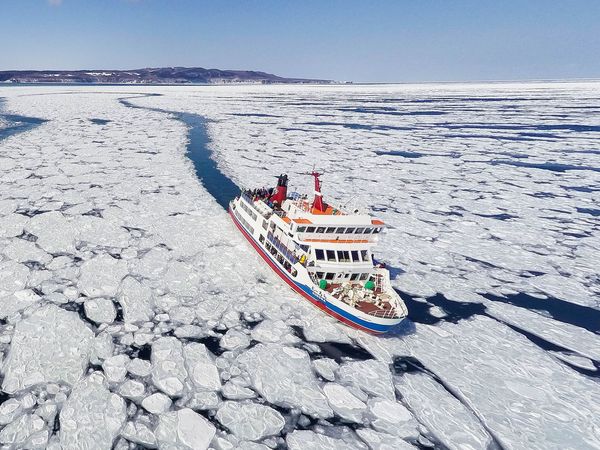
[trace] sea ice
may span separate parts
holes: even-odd
[[[161,337],[152,344],[152,380],[155,386],[169,396],[178,396],[182,394],[184,389],[184,384],[187,377],[187,372],[184,364],[183,347],[180,341],[173,337]]]
[[[155,435],[160,448],[173,448],[195,450],[207,450],[216,432],[216,428],[202,416],[187,408],[173,412],[165,413],[160,415],[159,423],[155,431]]]
[[[241,366],[247,373],[250,378],[253,388],[257,391],[269,402],[286,407],[297,407],[304,413],[315,417],[324,418],[332,416],[332,412],[323,393],[317,383],[310,366],[310,360],[307,353],[301,350],[276,344],[258,344],[241,355],[238,359]]]
[[[391,400],[395,399],[394,390],[391,376],[388,365],[382,362],[375,360],[366,360],[364,361],[353,361],[342,364],[338,370],[338,376],[341,383],[349,383],[359,388],[369,394],[386,398]]]
[[[116,319],[116,310],[112,300],[105,298],[94,298],[84,302],[84,308],[86,316],[91,320],[97,323],[105,323],[110,324]]]
[[[408,373],[396,379],[396,387],[400,392],[404,400],[420,422],[424,424],[435,436],[441,442],[450,449],[456,449],[475,450],[483,448],[488,448],[491,443],[490,437],[476,417],[460,401],[448,394],[441,386],[426,375]]]
[[[127,277],[122,282],[119,294],[117,298],[123,309],[124,320],[129,323],[134,322],[142,322],[151,320],[153,313],[152,293],[148,287],[131,277]]]
[[[279,412],[267,406],[254,403],[242,403],[227,401],[218,410],[216,414],[217,420],[239,438],[243,440],[256,441],[268,436],[278,434],[282,429],[285,423],[284,419]]]
[[[333,411],[345,420],[361,423],[363,414],[367,407],[367,405],[351,393],[348,389],[341,385],[333,383],[327,383],[323,388],[323,390]]]
[[[408,441],[380,430],[402,429],[410,442],[417,434],[413,418],[396,427],[394,420],[408,417],[393,394],[392,373],[403,402],[420,422],[419,445],[479,448],[488,442],[508,448],[595,448],[600,438],[595,422],[598,388],[591,378],[599,347],[592,312],[600,308],[597,268],[600,263],[596,205],[599,182],[597,155],[598,126],[593,121],[600,90],[598,82],[346,86],[226,86],[136,87],[131,103],[205,116],[209,150],[219,169],[241,187],[265,184],[265,173],[289,173],[292,189],[310,187],[304,172],[314,165],[324,173],[324,198],[371,212],[390,225],[374,255],[391,269],[393,287],[412,295],[411,322],[382,339],[345,328],[306,304],[266,268],[198,178],[186,153],[187,127],[174,115],[121,105],[118,98],[133,95],[131,87],[12,87],[3,91],[2,111],[48,119],[44,124],[1,140],[0,179],[0,320],[0,352],[7,354],[3,365],[6,400],[0,405],[0,422],[16,431],[35,414],[49,421],[23,445],[59,449],[64,429],[52,432],[52,411],[34,407],[21,391],[45,397],[58,409],[65,403],[70,386],[82,376],[89,362],[99,366],[116,354],[132,356],[125,369],[150,395],[156,386],[179,397],[161,419],[129,404],[130,419],[113,445],[120,450],[132,443],[184,447],[174,426],[181,407],[216,411],[225,398],[243,403],[256,398],[319,418],[334,417],[322,388],[335,381],[368,407],[362,428],[313,425],[305,415],[297,420],[304,431],[285,430],[289,448],[342,447],[405,448]],[[325,362],[315,346],[307,347],[293,327],[302,327],[306,340],[361,345],[376,361]],[[103,298],[123,306],[110,325],[98,322],[97,337],[73,311],[85,312],[84,303]],[[219,449],[285,446],[280,436],[253,444],[222,431],[209,445]],[[139,385],[123,380],[123,367],[107,365],[111,391],[132,394]],[[199,339],[219,358],[186,358],[186,348]],[[541,300],[539,312],[518,305],[521,292]],[[35,315],[52,305],[59,320],[45,323]],[[438,293],[455,302],[446,309],[430,298]],[[241,330],[255,342],[228,345]],[[152,441],[156,422],[162,420],[164,440]],[[104,127],[88,120],[103,117],[112,121]],[[592,309],[581,315],[578,304]]]
[[[400,437],[406,439],[415,438],[420,434],[417,430],[418,424],[407,408],[398,402],[379,398],[369,399],[368,406],[371,416],[371,424],[376,430]]]
[[[100,372],[94,372],[76,385],[67,400],[60,413],[60,444],[64,450],[85,448],[106,449],[111,449],[114,441],[126,421],[126,405],[122,398],[108,390],[106,380]]]
[[[204,344],[198,343],[191,343],[184,346],[183,351],[185,361],[185,365],[190,380],[196,389],[202,390],[215,391],[221,389],[221,379],[217,368],[212,358],[209,354]]]
[[[89,297],[111,297],[116,295],[121,281],[128,273],[126,263],[109,255],[105,254],[93,258],[83,263],[80,276],[78,283],[78,287],[83,293]]]
[[[361,447],[358,443],[350,443],[343,440],[330,437],[322,434],[307,430],[296,430],[286,436],[286,444],[290,450],[303,450],[307,449],[322,450],[338,449],[343,450],[349,450],[366,449],[367,447],[363,445]]]
[[[87,327],[75,313],[66,311],[53,305],[45,305],[36,310],[32,315],[17,323],[8,356],[3,365],[5,376],[2,383],[2,389],[8,393],[13,393],[41,383],[54,382],[60,382],[72,385],[79,380],[87,366],[93,335],[92,331]]]
[[[141,404],[143,408],[150,412],[154,414],[161,414],[169,410],[171,406],[172,402],[170,398],[163,394],[158,392],[147,397],[143,400]]]

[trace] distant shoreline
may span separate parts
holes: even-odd
[[[67,87],[88,86],[111,86],[162,87],[174,87],[247,86],[371,86],[394,85],[431,85],[492,84],[539,83],[565,83],[600,82],[600,78],[573,78],[569,79],[536,79],[514,80],[485,80],[463,81],[417,81],[395,82],[335,82],[331,81],[323,82],[258,82],[194,83],[190,82],[182,83],[128,83],[80,82],[0,82],[0,87],[9,87],[42,86],[46,87],[55,86]]]

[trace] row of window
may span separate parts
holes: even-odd
[[[315,272],[318,280],[324,279],[329,281],[336,280],[364,281],[369,278],[370,274],[366,273],[333,273]]]
[[[286,270],[294,277],[297,275],[297,271],[293,268],[291,263],[285,259],[283,255],[279,252],[277,248],[269,242],[268,242],[264,243],[264,236],[262,234],[259,238],[262,244],[263,242],[265,247]]]
[[[361,227],[325,227],[303,226],[299,226],[296,230],[300,233],[316,233],[357,234],[375,234],[380,232],[381,228]]]
[[[237,210],[234,209],[233,212],[236,217],[249,232],[250,234],[254,234],[254,230],[252,226],[239,214]]]
[[[337,250],[339,251],[331,250],[315,249],[315,256],[318,261],[341,262],[370,262],[369,255],[367,250],[353,250],[349,251],[343,250]]]
[[[252,218],[255,222],[257,218],[257,215],[252,208],[249,207],[244,201],[240,201],[239,203],[243,210],[252,217]]]
[[[294,264],[299,261],[293,251],[288,248],[276,237],[275,237],[273,233],[269,232],[267,237],[271,244],[277,248],[292,264]]]

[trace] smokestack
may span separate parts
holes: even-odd
[[[285,174],[281,174],[278,178],[277,185],[273,194],[270,199],[273,203],[277,203],[281,206],[283,202],[287,197],[287,192],[288,176]]]

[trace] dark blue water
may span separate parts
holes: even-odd
[[[376,130],[380,131],[399,130],[411,130],[414,128],[408,127],[395,126],[383,125],[373,125],[353,123],[337,122],[316,121],[312,122],[304,122],[303,125],[329,126],[338,126],[349,129],[362,130]]]
[[[93,118],[89,121],[97,125],[105,125],[111,122],[111,120],[105,119]]]
[[[227,210],[230,201],[239,194],[240,188],[229,178],[220,171],[216,162],[212,157],[212,152],[208,146],[210,140],[207,133],[206,124],[206,119],[198,115],[187,113],[172,113],[177,119],[185,123],[189,129],[188,134],[187,155],[193,162],[197,176],[207,190],[223,208]]]
[[[146,95],[131,97],[127,97],[119,99],[120,103],[127,107],[138,109],[144,109],[169,114],[186,125],[188,129],[187,155],[194,164],[196,175],[207,190],[224,209],[228,210],[229,202],[239,194],[240,188],[229,178],[220,171],[216,162],[212,157],[212,151],[209,147],[210,140],[208,136],[206,125],[207,121],[204,117],[195,114],[171,111],[154,108],[139,107],[126,100],[128,99],[149,96],[156,96],[161,94],[150,94]]]
[[[0,141],[16,134],[27,131],[47,121],[39,118],[16,115],[2,113],[4,100],[0,98],[0,118],[9,123],[8,127],[0,129]]]
[[[490,165],[508,165],[517,167],[541,169],[556,172],[564,172],[574,170],[587,170],[596,172],[600,172],[600,167],[575,165],[552,162],[542,162],[538,163],[522,161],[506,160],[494,160],[490,161]]]
[[[402,151],[398,150],[396,151],[375,151],[374,153],[378,155],[399,156],[399,157],[408,158],[419,158],[425,156],[425,154],[417,152],[407,151]]]

